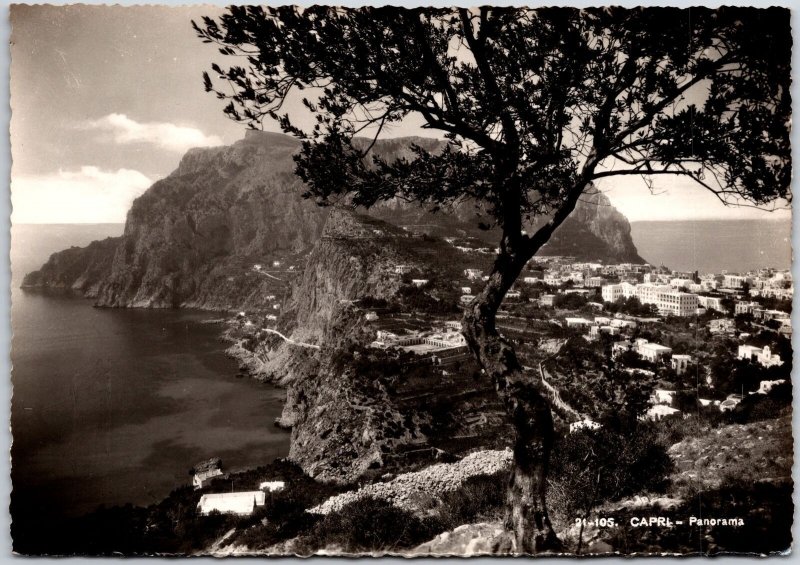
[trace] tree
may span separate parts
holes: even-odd
[[[231,118],[258,129],[267,118],[303,141],[295,169],[308,188],[304,195],[326,205],[338,202],[367,207],[386,199],[415,201],[435,210],[465,201],[473,202],[483,219],[480,224],[500,228],[499,248],[486,285],[464,311],[463,330],[471,350],[490,377],[515,426],[515,467],[509,487],[508,526],[514,530],[515,551],[532,553],[559,546],[545,505],[547,462],[554,436],[551,412],[545,397],[522,377],[522,368],[511,344],[495,328],[496,311],[526,264],[570,214],[581,196],[599,180],[615,176],[641,176],[649,186],[659,176],[681,177],[733,204],[762,205],[790,198],[790,34],[788,10],[779,8],[661,9],[528,9],[522,8],[434,9],[231,6],[221,18],[192,22],[201,40],[219,44],[221,54],[236,57],[233,67],[210,66],[215,79],[205,72],[205,89],[228,101],[224,111]],[[445,148],[433,152],[414,144],[410,155],[388,161],[370,151],[385,129],[413,115],[445,138]],[[314,125],[304,128],[288,107],[305,93],[302,104]]]

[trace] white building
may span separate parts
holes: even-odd
[[[378,316],[377,313],[370,311],[365,314],[365,320],[368,321],[374,321],[378,320]]]
[[[204,494],[201,498],[198,504],[198,509],[202,515],[208,515],[212,512],[216,511],[222,514],[234,514],[244,516],[252,514],[257,506],[263,506],[265,503],[265,492],[261,490],[252,491],[224,493]]]
[[[614,284],[610,285],[605,285],[601,287],[601,295],[604,302],[608,302],[613,303],[622,297],[622,287],[618,284]]]
[[[545,282],[543,283],[554,286],[559,286],[563,281],[561,275],[558,273],[549,271],[544,274],[543,280]]]
[[[760,364],[765,367],[779,366],[783,365],[783,362],[778,354],[773,354],[769,346],[761,348],[749,345],[740,345],[738,349],[738,359],[747,359]]]
[[[567,327],[580,327],[589,326],[593,324],[590,320],[580,317],[566,317],[565,320]]]
[[[687,288],[695,282],[691,279],[683,278],[674,278],[670,280],[670,286],[673,288],[678,289],[683,287]]]
[[[760,308],[759,304],[755,302],[745,302],[737,302],[734,307],[735,314],[753,314],[756,309]]]
[[[672,351],[669,347],[649,342],[643,339],[636,339],[636,352],[644,359],[652,363],[656,363],[665,358],[671,355]]]
[[[727,288],[734,289],[743,287],[745,282],[749,282],[747,277],[731,274],[725,274],[723,277],[722,287]]]
[[[412,283],[414,286],[421,287],[427,284],[430,281],[427,279],[412,279]]]
[[[586,278],[584,283],[586,287],[595,288],[602,286],[603,279],[598,276],[591,276]]]
[[[285,487],[285,481],[264,481],[259,486],[259,490],[267,492],[277,492],[283,490]]]
[[[760,394],[765,395],[769,393],[775,386],[785,383],[787,381],[784,379],[779,379],[777,380],[768,380],[760,381],[758,390],[750,393],[751,394]]]
[[[637,326],[637,322],[633,320],[629,320],[617,318],[615,318],[610,321],[610,325],[614,327],[620,328],[635,329]]]
[[[408,265],[396,265],[394,268],[394,272],[397,274],[404,274],[409,273],[412,269],[412,267]]]
[[[480,279],[483,273],[480,269],[469,268],[464,270],[464,275],[470,280],[475,280]]]
[[[619,285],[621,292],[623,298],[629,298],[633,297],[637,295],[637,285],[633,284],[629,282],[623,281]]]
[[[659,311],[663,315],[670,314],[676,316],[690,316],[696,314],[698,306],[698,296],[694,294],[671,290],[667,292],[662,291],[657,294],[657,300],[656,305]]]
[[[677,375],[681,375],[685,373],[689,365],[692,361],[692,355],[677,354],[673,354],[671,360],[671,368],[676,371]]]
[[[707,309],[713,309],[724,313],[725,309],[722,303],[722,297],[702,296],[698,296],[698,301],[699,305]]]
[[[675,390],[655,389],[652,394],[650,399],[652,404],[657,405],[659,404],[663,405],[672,406],[676,392]]]
[[[471,287],[468,287],[464,286],[466,287],[461,287],[461,293],[464,294],[472,294],[472,290]]]
[[[652,283],[645,283],[636,286],[636,295],[642,304],[657,304],[659,294],[663,292],[671,292],[672,288],[667,285],[663,285]]]
[[[667,406],[659,404],[651,407],[646,413],[645,417],[652,421],[659,421],[665,418],[673,417],[677,417],[681,415],[680,410]]]

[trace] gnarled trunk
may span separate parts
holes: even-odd
[[[461,323],[468,345],[494,384],[496,390],[513,424],[515,432],[513,469],[507,492],[506,528],[513,533],[513,552],[520,554],[535,554],[559,549],[560,543],[549,520],[545,495],[548,461],[554,435],[552,416],[548,402],[536,388],[524,381],[521,365],[511,344],[497,332],[495,325],[496,314],[503,299],[533,253],[515,250],[509,240],[504,240],[486,286],[467,309]]]

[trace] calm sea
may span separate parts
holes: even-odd
[[[158,501],[177,486],[190,483],[189,469],[197,462],[213,456],[222,458],[225,468],[240,468],[265,464],[288,453],[289,434],[272,426],[285,400],[283,390],[248,379],[236,379],[237,365],[224,355],[225,344],[219,340],[220,326],[200,323],[218,315],[196,311],[96,309],[85,299],[55,293],[19,290],[23,274],[40,266],[53,251],[123,232],[121,225],[21,225],[12,227],[12,385],[12,509],[22,509],[21,514],[74,515],[95,509],[98,505],[143,504]]]
[[[720,273],[723,269],[733,272],[745,272],[749,270],[768,267],[783,269],[791,268],[791,220],[724,220],[631,222],[632,236],[640,256],[650,263],[656,265],[664,265],[676,270]]]

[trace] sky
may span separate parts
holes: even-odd
[[[243,137],[245,126],[228,120],[222,112],[224,102],[203,91],[202,74],[212,63],[228,64],[215,48],[198,40],[189,22],[204,15],[217,16],[223,9],[215,6],[159,7],[12,5],[11,65],[12,223],[88,223],[123,222],[131,202],[157,180],[172,172],[187,149],[230,144]],[[714,196],[681,179],[658,178],[652,194],[639,178],[603,179],[598,186],[630,221],[722,218],[727,219],[788,217],[788,212],[769,213],[748,208],[724,207]],[[433,131],[420,129],[421,121],[415,118],[395,127],[388,135],[435,135]],[[264,129],[279,131],[275,123],[264,123]]]

